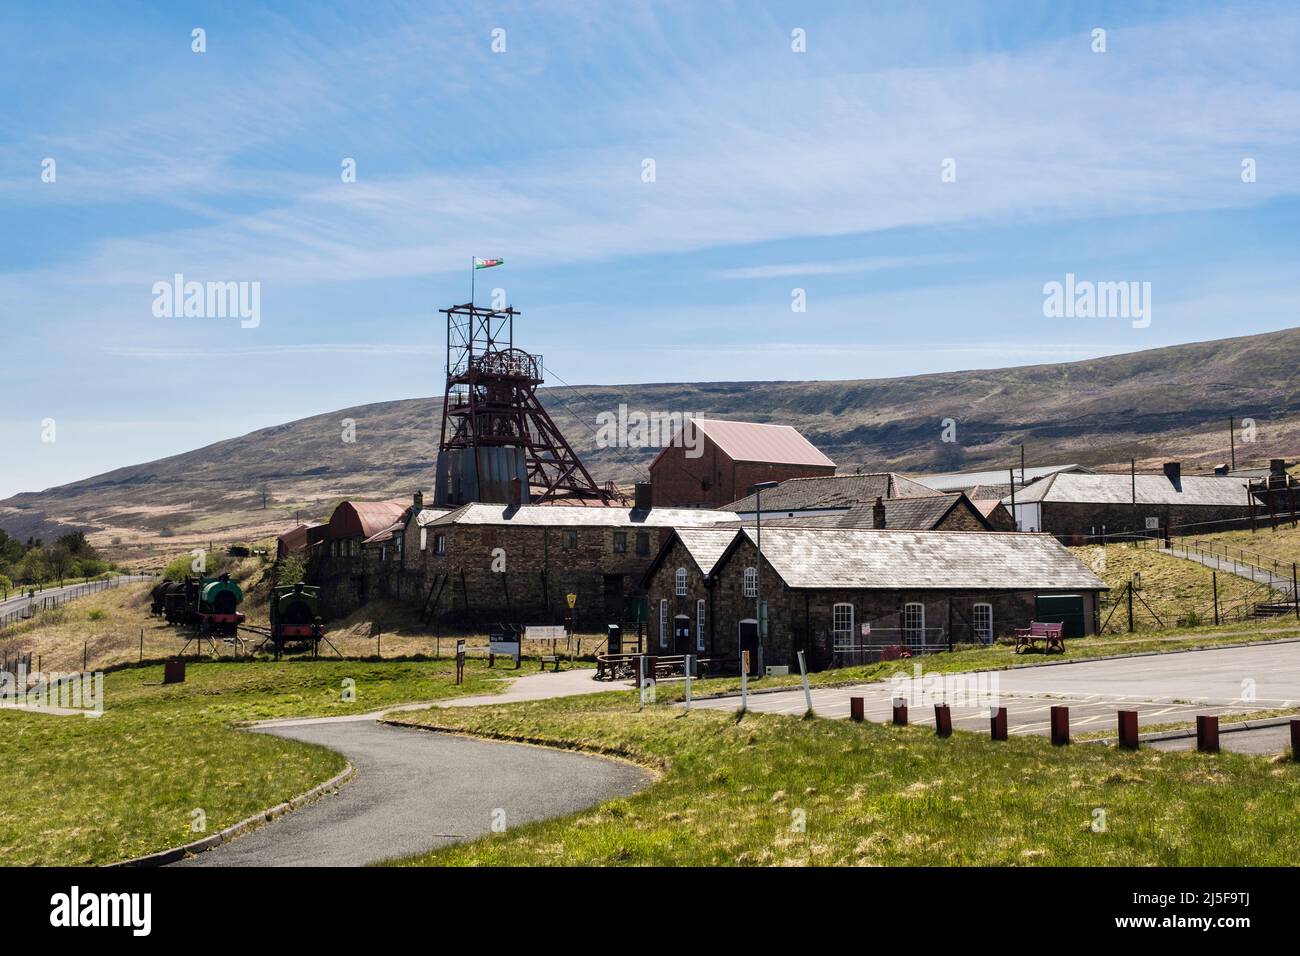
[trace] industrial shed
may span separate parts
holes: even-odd
[[[1193,533],[1214,531],[1245,524],[1252,515],[1263,512],[1263,505],[1253,494],[1247,478],[1227,476],[1182,476],[1179,462],[1166,463],[1162,474],[1094,474],[1060,473],[1041,480],[1003,499],[1003,504],[1014,510],[1018,528],[1023,531],[1042,531],[1062,537],[1145,534],[1162,535],[1167,528]]]
[[[690,508],[721,508],[744,495],[754,483],[834,474],[836,465],[792,426],[695,418],[692,423],[698,445],[698,456],[685,446],[680,432],[656,457],[650,465],[653,507]]]
[[[992,532],[901,531],[763,526],[761,564],[758,557],[756,528],[737,529],[723,547],[721,531],[673,533],[653,562],[644,578],[651,612],[650,646],[664,653],[695,653],[734,658],[742,648],[752,650],[752,666],[797,666],[796,652],[804,650],[812,668],[840,666],[878,658],[883,645],[904,645],[918,652],[969,642],[987,642],[1037,620],[1062,620],[1068,636],[1096,633],[1099,595],[1107,585],[1051,536]],[[756,612],[759,569],[768,625],[759,663]]]

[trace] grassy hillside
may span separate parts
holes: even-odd
[[[1300,328],[1262,335],[1177,346],[1075,363],[870,380],[653,384],[543,389],[543,400],[598,479],[634,480],[642,474],[655,449],[595,448],[595,416],[626,402],[630,409],[787,423],[800,429],[845,470],[886,468],[915,471],[1007,465],[1019,460],[1017,445],[1025,443],[1031,463],[1064,462],[1103,465],[1135,457],[1148,466],[1177,457],[1193,468],[1228,459],[1227,418],[1255,417],[1257,444],[1238,447],[1238,462],[1294,454],[1300,446]],[[43,492],[21,494],[0,502],[0,526],[19,537],[45,533],[65,522],[89,528],[94,542],[146,566],[165,550],[277,533],[299,517],[323,518],[341,497],[400,497],[432,486],[441,400],[420,398],[343,409],[237,437],[180,455],[118,470]],[[941,419],[956,418],[959,447],[938,442]],[[343,419],[355,421],[355,442],[342,441]]]

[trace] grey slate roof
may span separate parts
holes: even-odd
[[[527,505],[516,507],[493,503],[469,503],[426,523],[431,526],[461,524],[515,526],[582,527],[708,527],[723,521],[739,519],[735,513],[703,509],[635,509],[600,507],[558,507],[546,505]]]
[[[1104,590],[1106,584],[1051,535],[997,532],[904,531],[804,528],[764,528],[762,544],[763,556],[789,587],[807,589],[877,589]],[[754,541],[754,529],[746,527],[740,532]]]
[[[1164,475],[1140,474],[1136,476],[1136,500],[1139,505],[1195,505],[1248,507],[1247,481],[1243,478],[1212,476],[1184,476],[1176,484]],[[1050,502],[1100,504],[1129,504],[1133,499],[1133,483],[1129,474],[1071,474],[1061,473],[1016,491],[1015,503]],[[1004,497],[1003,503],[1010,505],[1010,497]]]
[[[735,538],[737,530],[733,528],[723,529],[679,528],[675,533],[702,573],[706,575],[710,574],[728,547]]]
[[[942,495],[938,494],[921,498],[884,499],[886,530],[929,530],[934,528],[960,500],[960,493]],[[764,507],[763,527],[809,527],[874,529],[874,501],[857,503],[847,509],[825,514],[768,517],[766,503]],[[727,522],[731,526],[754,526],[754,517],[746,517],[740,522]]]
[[[917,480],[928,487],[942,491],[968,491],[977,485],[1001,484],[1010,482],[1009,469],[1001,469],[972,472],[959,472],[921,476]],[[1059,473],[1090,473],[1089,469],[1077,464],[1058,465],[1030,467],[1025,468],[1023,473],[1026,486],[1040,479]],[[1021,483],[1021,468],[1013,468],[1018,488]]]
[[[827,508],[846,508],[859,501],[874,501],[876,497],[891,498],[905,498],[937,495],[936,491],[908,478],[893,472],[858,475],[838,475],[788,479],[775,488],[765,491],[761,497],[765,516],[769,512],[808,510]],[[726,505],[726,510],[740,513],[753,512],[756,508],[757,495],[751,495]]]

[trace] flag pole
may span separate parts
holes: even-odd
[[[471,256],[471,295],[470,304],[472,308],[474,303],[475,287],[475,257]]]

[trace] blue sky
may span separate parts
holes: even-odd
[[[0,386],[0,495],[35,490],[334,408],[442,392],[439,307],[467,298],[469,256],[504,256],[506,266],[479,274],[480,302],[498,285],[523,313],[518,337],[567,383],[859,378],[1058,361],[1296,326],[1300,286],[1300,13],[1293,5],[1169,3],[511,3],[335,4],[313,0],[255,11],[242,5],[13,3],[0,10],[0,333],[4,345]],[[1151,282],[1151,323],[1043,316],[1043,286],[1070,273],[1089,280]],[[235,318],[156,318],[152,285],[178,273],[190,280],[261,283],[260,325],[243,329]],[[206,53],[191,51],[193,28],[206,30]],[[807,311],[791,312],[793,289],[805,289]],[[1242,182],[1242,159],[1256,161],[1257,181]],[[45,418],[56,420],[57,441],[41,442]],[[343,159],[356,160],[356,182],[342,182]],[[791,50],[793,29],[806,31],[806,53]],[[1093,29],[1106,30],[1106,52],[1093,52]],[[955,160],[956,182],[941,181],[943,160]],[[44,159],[55,159],[56,181],[41,181]],[[505,30],[505,52],[492,51],[493,30]],[[655,160],[655,182],[642,181],[644,159]]]

